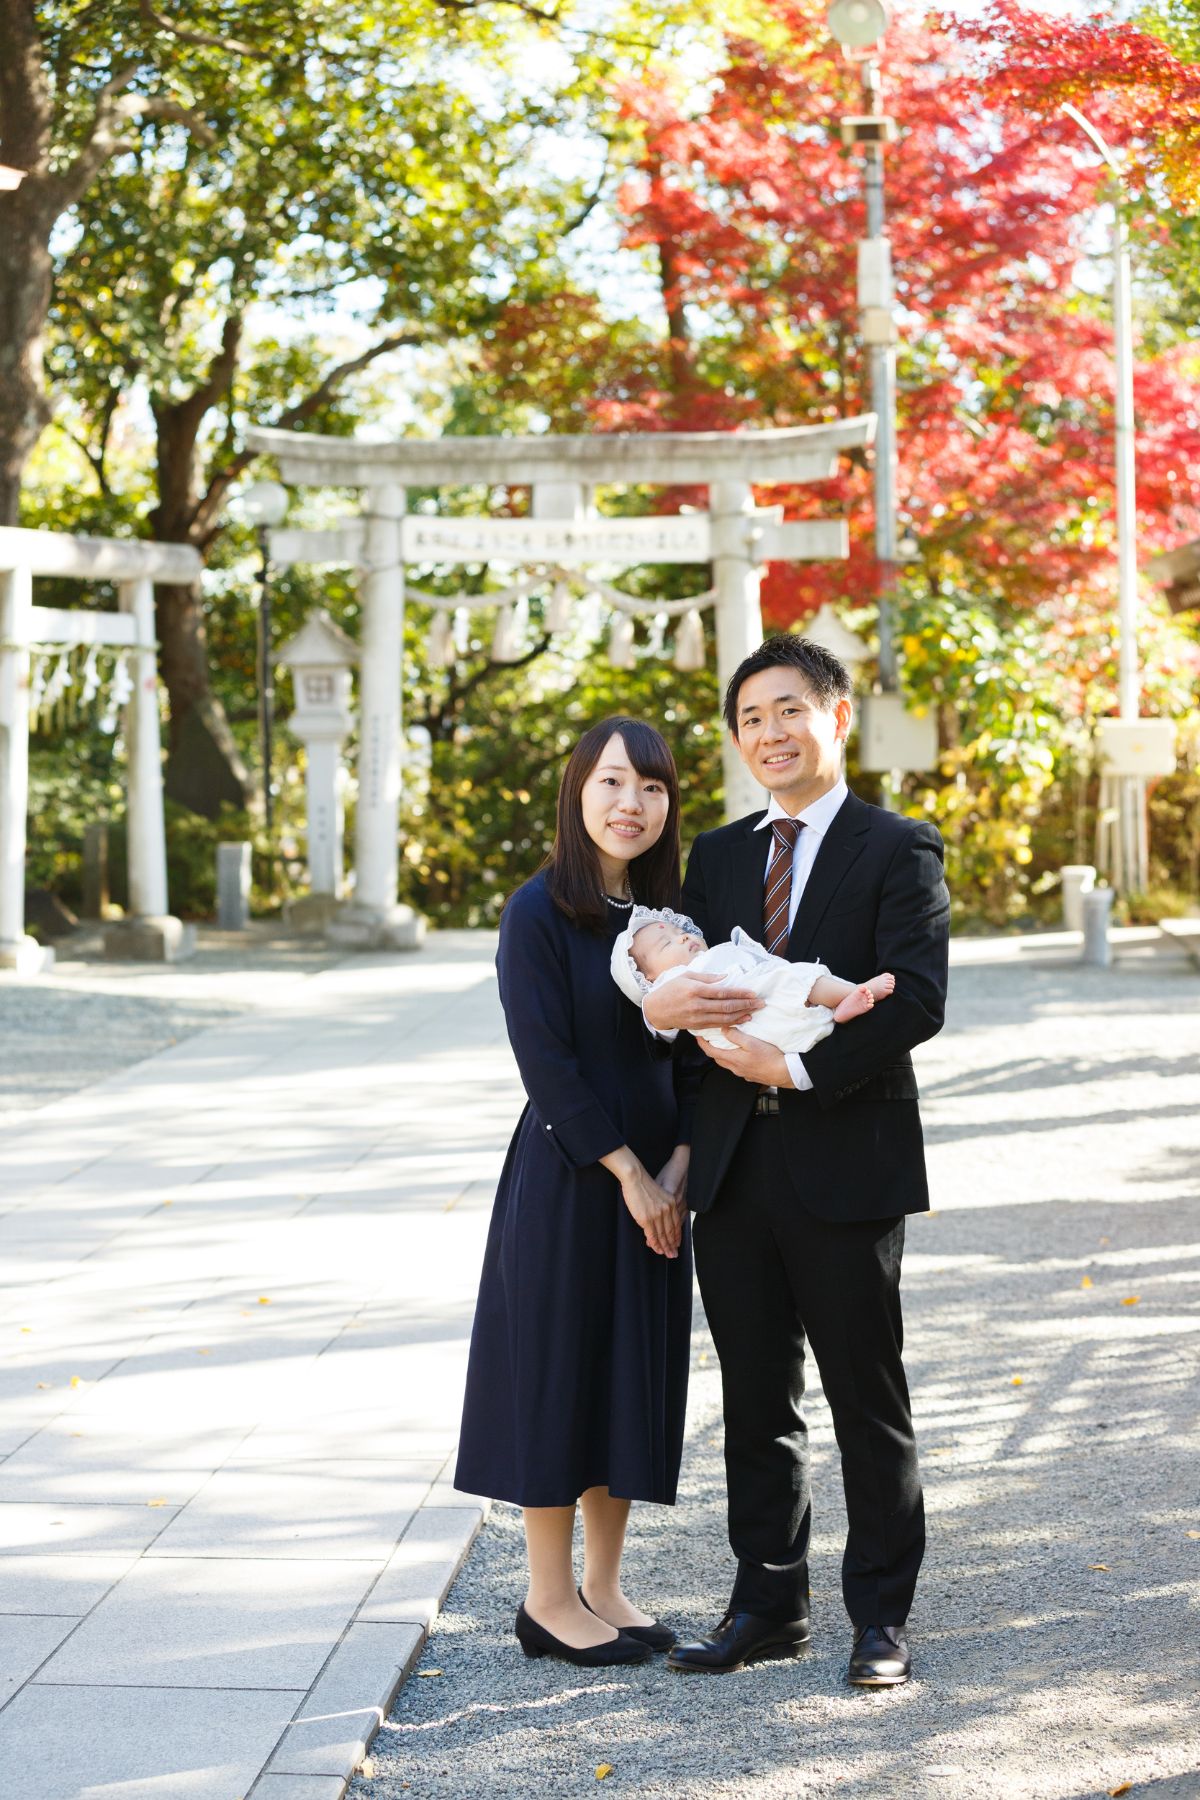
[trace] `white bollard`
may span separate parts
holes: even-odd
[[[1109,924],[1114,895],[1113,888],[1104,887],[1091,889],[1081,897],[1083,941],[1081,956],[1082,962],[1101,967],[1111,966],[1112,950],[1109,938]]]
[[[1064,865],[1061,870],[1062,911],[1064,928],[1070,931],[1079,932],[1083,931],[1083,896],[1094,889],[1097,870],[1092,865]]]

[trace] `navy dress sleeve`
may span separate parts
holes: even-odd
[[[510,1041],[530,1105],[544,1134],[572,1169],[588,1166],[623,1145],[623,1137],[583,1075],[573,1039],[574,1027],[570,979],[563,939],[545,893],[526,888],[515,895],[502,916],[497,964],[499,988]]]

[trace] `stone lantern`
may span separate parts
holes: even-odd
[[[342,892],[344,829],[342,746],[354,723],[351,702],[351,672],[359,657],[355,643],[320,609],[279,652],[279,661],[292,671],[296,707],[287,723],[290,733],[304,744],[306,755],[307,833],[310,902],[300,904],[299,913],[317,915],[306,922],[323,925],[334,910]]]

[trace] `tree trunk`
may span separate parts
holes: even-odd
[[[0,221],[5,246],[0,259],[0,525],[16,525],[19,521],[19,504],[23,471],[51,415],[44,384],[43,357],[44,326],[51,298],[52,269],[49,248],[50,226],[34,203],[19,191],[6,195]]]
[[[668,374],[671,390],[677,400],[683,398],[692,377],[692,350],[675,243],[665,234],[656,238],[660,286],[668,327]],[[654,191],[659,191],[665,179],[662,158],[654,151],[649,160],[649,168]]]
[[[170,797],[205,817],[215,818],[224,803],[242,809],[258,800],[258,787],[241,755],[219,698],[212,692],[202,595],[198,586],[156,588],[156,627],[160,645],[160,671],[169,702],[165,788]],[[198,439],[203,419],[232,381],[239,351],[241,322],[235,314],[225,321],[221,345],[204,379],[182,399],[154,398],[158,503],[149,517],[157,541],[193,544],[203,555],[217,531],[200,523]]]
[[[668,364],[671,389],[677,400],[686,394],[692,373],[691,348],[685,307],[682,296],[673,244],[665,239],[658,242],[660,284],[668,322]]]

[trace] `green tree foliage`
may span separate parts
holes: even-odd
[[[47,309],[52,320],[51,383],[70,399],[65,420],[97,486],[80,526],[130,515],[110,476],[113,440],[143,406],[153,420],[152,491],[143,522],[157,538],[192,543],[207,556],[222,530],[229,491],[250,460],[239,441],[245,420],[335,429],[337,392],[379,356],[476,334],[516,296],[550,286],[560,243],[588,213],[602,136],[585,156],[561,153],[577,133],[613,113],[606,87],[615,56],[637,63],[671,26],[675,6],[618,9],[600,32],[572,22],[568,9],[507,0],[388,0],[370,10],[336,0],[248,8],[216,0],[181,17],[141,1],[84,7],[4,0],[0,11],[0,129],[9,159],[30,171],[18,194],[0,197],[17,251],[0,274],[0,317],[19,377],[0,406],[0,450],[12,518],[19,475],[48,412],[40,365]],[[162,590],[157,619],[171,713],[168,779],[212,745],[227,774],[191,800],[207,810],[246,793],[246,770],[210,683],[204,602],[195,591]],[[352,354],[337,353],[352,314],[362,329]],[[312,329],[325,313],[326,343]]]

